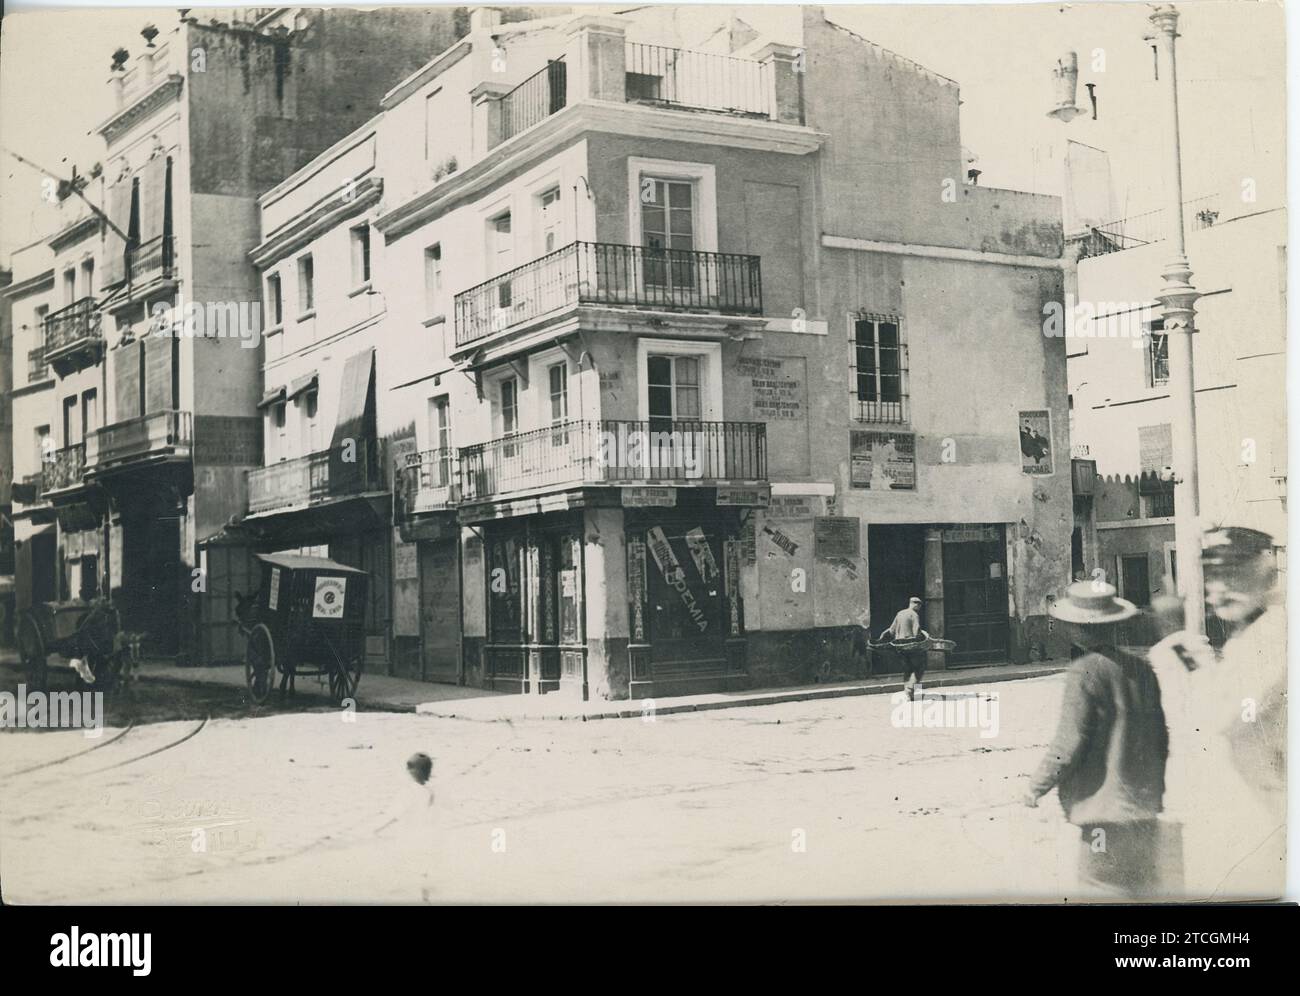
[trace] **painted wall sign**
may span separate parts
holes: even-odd
[[[621,488],[621,502],[623,507],[676,507],[676,490],[672,488],[643,487],[641,488]]]
[[[628,541],[627,549],[629,597],[632,607],[632,629],[634,642],[644,642],[644,605],[646,597],[646,545],[639,539],[633,538]]]
[[[757,527],[753,517],[749,515],[741,525],[740,538],[741,556],[747,565],[752,565],[756,563],[756,543]]]
[[[319,576],[316,580],[312,614],[313,618],[339,619],[343,616],[345,601],[345,579],[338,577]]]
[[[999,538],[998,527],[990,525],[953,525],[942,529],[942,541],[946,543],[969,542],[996,542]]]
[[[678,593],[692,621],[701,632],[707,631],[708,622],[686,580],[686,574],[662,529],[657,526],[648,531],[647,536],[648,547],[665,582]]]
[[[772,541],[776,545],[787,554],[791,556],[795,556],[797,552],[799,545],[783,532],[770,526],[765,525],[762,530]]]
[[[418,549],[417,544],[403,541],[396,530],[394,530],[394,563],[393,568],[395,581],[413,580],[418,578]]]
[[[280,588],[281,572],[278,567],[272,567],[270,579],[270,587],[268,595],[268,609],[274,611],[278,609],[279,592]]]
[[[914,490],[916,485],[915,454],[915,434],[908,432],[886,432],[866,430],[852,430],[850,441],[850,483],[853,488],[869,490]]]
[[[860,527],[858,517],[819,517],[814,519],[814,550],[816,558],[824,560],[848,560],[860,556]]]
[[[1053,456],[1051,440],[1050,412],[1046,410],[1019,411],[1019,433],[1023,472],[1032,475],[1049,475],[1053,473]]]
[[[729,622],[731,636],[737,636],[740,632],[739,607],[739,577],[740,541],[728,540],[723,543],[723,549],[725,569],[725,583],[729,606]]]
[[[825,500],[823,496],[809,495],[773,495],[765,515],[766,520],[786,520],[811,519],[824,513]]]
[[[754,417],[766,420],[801,419],[805,417],[804,399],[805,395],[804,374],[801,360],[795,358],[752,357],[738,359],[736,366],[739,373],[750,380]]]
[[[717,491],[716,504],[722,506],[767,507],[770,501],[770,489],[763,487],[742,488],[738,487],[719,487]]]
[[[194,420],[194,458],[196,463],[233,466],[256,466],[260,463],[262,451],[262,421],[259,417],[233,416],[195,415]]]
[[[706,584],[712,582],[721,573],[708,541],[701,527],[696,527],[685,534],[685,539],[688,550],[702,578]]]

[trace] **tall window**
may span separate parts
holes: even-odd
[[[70,304],[76,300],[76,272],[75,268],[67,268],[63,274],[63,304]]]
[[[896,316],[861,314],[852,317],[850,327],[850,357],[855,418],[861,421],[902,423],[907,420],[906,401],[907,356],[901,333],[901,320]]]
[[[647,390],[648,412],[652,431],[671,429],[672,421],[695,421],[701,419],[701,361],[699,356],[681,355],[675,356],[651,355],[647,357]]]
[[[543,193],[540,198],[540,208],[539,229],[541,240],[541,252],[546,255],[559,247],[561,216],[561,189],[557,187]]]
[[[562,362],[548,367],[549,413],[552,426],[563,425],[568,419],[567,364]],[[566,432],[553,432],[552,437],[552,444],[558,446],[567,444],[568,436]]]
[[[370,229],[368,225],[362,225],[351,229],[352,271],[352,281],[355,288],[369,283],[371,278]]]
[[[302,453],[315,453],[318,449],[318,428],[317,424],[318,402],[318,392],[314,390],[309,390],[302,395],[300,420],[302,449]]]
[[[649,250],[660,250],[646,253],[644,277],[648,286],[690,288],[694,286],[695,271],[691,257],[675,256],[662,250],[689,251],[695,249],[694,185],[691,181],[658,179],[643,177],[641,191],[641,221],[643,244]]]
[[[311,255],[306,255],[298,259],[298,299],[300,315],[306,315],[314,309],[314,263]]]
[[[1148,387],[1157,387],[1167,385],[1169,373],[1168,336],[1164,331],[1163,320],[1156,320],[1149,324],[1145,347],[1146,382]]]
[[[429,438],[436,455],[435,464],[431,467],[426,465],[425,474],[431,478],[426,482],[427,486],[440,487],[451,485],[451,449],[449,396],[443,395],[429,399]]]
[[[82,297],[93,297],[94,293],[94,270],[95,264],[93,259],[87,259],[81,265]]]
[[[78,420],[78,397],[74,395],[64,398],[63,403],[62,416],[63,444],[65,448],[80,443],[80,428]]]
[[[272,274],[267,277],[266,286],[267,305],[272,329],[282,324],[283,317],[282,312],[282,290],[281,279],[278,274]]]
[[[100,428],[97,393],[96,388],[83,391],[81,398],[83,435],[87,437]]]
[[[489,269],[495,274],[507,273],[512,267],[513,249],[512,218],[509,211],[489,221]],[[510,281],[501,281],[498,285],[498,306],[502,308],[510,307],[513,300]]]
[[[431,317],[439,313],[442,294],[442,251],[440,243],[436,243],[425,250],[425,303],[426,317]]]
[[[513,437],[518,431],[518,387],[516,378],[507,378],[500,383],[499,392],[499,408],[501,437]],[[510,458],[515,456],[517,451],[513,443],[503,446],[502,452],[504,457]]]
[[[51,437],[51,428],[48,424],[35,427],[36,457],[38,465],[42,465],[53,456],[53,445]]]

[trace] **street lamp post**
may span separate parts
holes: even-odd
[[[1164,332],[1168,338],[1175,508],[1176,569],[1179,594],[1183,600],[1186,630],[1205,634],[1204,596],[1199,515],[1199,477],[1196,422],[1193,341],[1195,333],[1195,303],[1200,295],[1190,283],[1191,273],[1185,246],[1175,50],[1179,13],[1172,5],[1157,5],[1150,16],[1158,55],[1158,75],[1166,106],[1165,115],[1170,129],[1165,190],[1169,199],[1168,241],[1169,258],[1161,273],[1165,283],[1157,297],[1161,305]]]

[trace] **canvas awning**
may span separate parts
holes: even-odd
[[[125,239],[122,233],[128,232],[131,212],[132,184],[129,178],[110,186],[107,193],[108,218],[111,224],[105,233],[103,287],[110,287],[125,280]]]
[[[375,443],[374,352],[373,347],[349,357],[345,364],[341,380],[337,418],[329,452],[329,491],[334,494],[354,493],[364,489],[371,463],[376,455],[371,452]]]
[[[318,375],[316,371],[312,371],[311,373],[305,376],[294,379],[290,384],[287,395],[288,400],[295,400],[297,397],[305,392],[316,390],[318,386]]]
[[[263,395],[262,399],[258,402],[256,407],[261,410],[284,401],[286,396],[286,390],[284,386],[280,386],[269,390]]]

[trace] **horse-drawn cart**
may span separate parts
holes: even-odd
[[[70,673],[81,687],[107,692],[128,675],[131,668],[139,661],[141,636],[123,631],[119,611],[105,598],[87,601],[51,602],[36,603],[19,615],[16,639],[28,686],[31,690],[48,691],[51,673]]]
[[[293,690],[296,676],[327,676],[331,697],[340,704],[356,695],[365,651],[365,610],[369,575],[365,572],[321,557],[285,554],[258,554],[261,565],[261,588],[249,599],[241,599],[237,611],[241,630],[246,636],[245,675],[250,697],[259,705],[267,699],[276,674],[280,675],[280,691]]]

